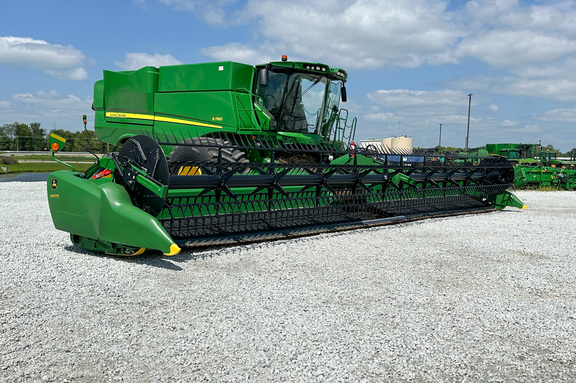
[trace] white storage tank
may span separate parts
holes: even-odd
[[[411,137],[399,136],[400,137],[395,137],[391,138],[391,145],[394,151],[399,153],[406,154],[412,154],[413,150],[413,138]]]
[[[385,153],[390,153],[392,148],[392,137],[388,138],[382,138],[381,140],[381,144],[383,148]]]

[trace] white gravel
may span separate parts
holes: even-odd
[[[203,250],[186,250],[172,258],[154,253],[129,259],[82,252],[72,246],[67,234],[53,229],[43,182],[0,182],[0,382],[199,382],[206,381],[293,382],[472,381],[533,382],[576,382],[576,192],[516,192],[528,206],[528,210],[507,209],[502,212],[430,220],[402,225],[260,244]]]

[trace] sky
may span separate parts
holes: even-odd
[[[445,1],[433,0],[130,0],[4,0],[0,17],[0,124],[39,122],[44,130],[61,129],[76,131],[83,129],[82,114],[88,115],[88,128],[93,129],[92,95],[94,82],[102,78],[102,70],[133,70],[141,67],[231,60],[254,65],[279,60],[284,53],[290,60],[319,62],[348,70],[348,102],[342,104],[357,121],[356,141],[406,135],[419,147],[449,146],[465,147],[470,109],[469,147],[479,147],[489,143],[541,143],[565,151],[576,147],[576,1],[466,0]]]

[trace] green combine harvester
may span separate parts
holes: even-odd
[[[512,185],[514,170],[510,162],[501,157],[441,156],[432,150],[412,153],[385,153],[357,147],[353,141],[357,124],[339,104],[346,101],[346,71],[319,63],[293,62],[284,59],[256,66],[232,62],[179,65],[120,72],[104,71],[103,79],[94,84],[95,130],[100,140],[113,145],[121,145],[120,150],[99,159],[84,173],[65,170],[51,173],[47,185],[50,210],[56,228],[70,233],[72,242],[80,248],[122,255],[136,255],[150,248],[173,256],[184,246],[250,242],[356,228],[438,216],[489,211],[507,206],[525,207],[508,189]],[[52,134],[50,144],[54,154],[63,149],[66,141]]]

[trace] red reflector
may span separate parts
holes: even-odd
[[[112,174],[112,171],[107,169],[105,169],[102,171],[97,173],[92,176],[92,179],[97,180],[95,179],[103,178]]]
[[[356,150],[356,146],[355,142],[351,142],[350,145],[350,150],[351,154],[350,155],[351,157],[354,156],[355,150]]]

